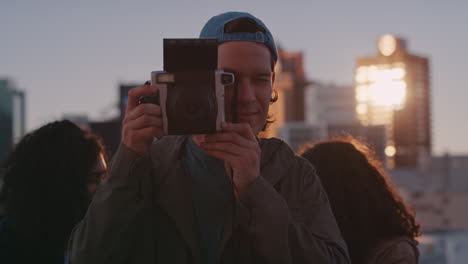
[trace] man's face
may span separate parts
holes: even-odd
[[[257,134],[261,131],[265,124],[268,113],[270,100],[272,93],[272,86],[274,79],[274,74],[271,68],[271,53],[265,45],[257,43],[245,41],[233,41],[221,44],[218,48],[218,68],[228,72],[234,73],[236,85],[226,87],[225,95],[226,113],[226,120],[232,123],[232,104],[235,100],[237,104],[237,121],[240,123],[249,123],[252,128],[254,133]],[[234,93],[233,89],[237,89],[237,100],[233,99]]]

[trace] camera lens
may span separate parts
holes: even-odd
[[[175,133],[185,134],[185,131],[190,131],[193,133],[207,133],[212,132],[215,128],[215,124],[217,112],[217,107],[216,98],[213,87],[202,85],[194,87],[180,85],[169,88],[168,91],[170,91],[168,98],[167,110],[170,121],[170,127]]]
[[[200,110],[200,105],[196,104],[191,104],[193,105],[188,105],[186,112],[196,116]]]
[[[167,84],[167,96],[165,109],[167,114],[168,122],[168,133],[175,135],[198,134],[204,134],[216,132],[216,126],[218,111],[215,82],[215,76],[214,71],[192,71],[188,72],[176,72],[176,82]]]
[[[195,120],[203,119],[203,117],[209,115],[210,112],[214,110],[212,102],[203,97],[194,95],[190,96],[191,95],[185,95],[188,97],[183,97],[179,99],[178,105],[178,109],[181,109],[180,117],[189,120]]]

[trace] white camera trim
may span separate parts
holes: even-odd
[[[166,110],[167,90],[167,83],[159,83],[158,80],[158,76],[162,74],[166,74],[166,72],[164,71],[155,71],[151,72],[151,86],[156,86],[157,83],[159,90],[160,105],[162,112],[163,129],[164,135],[168,135],[168,120]]]

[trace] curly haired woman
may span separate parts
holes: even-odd
[[[417,247],[416,237],[420,235],[420,225],[416,223],[414,214],[404,203],[391,183],[378,161],[374,158],[370,150],[356,140],[347,138],[320,142],[305,150],[301,156],[309,161],[315,167],[329,198],[332,209],[348,247],[352,263],[378,264],[397,263],[417,264],[419,253]]]
[[[3,166],[5,172],[3,189],[0,194],[0,202],[4,210],[5,216],[0,219],[0,263],[65,263],[68,238],[73,228],[83,217],[100,181],[106,176],[107,168],[104,149],[99,139],[92,134],[81,129],[70,121],[60,121],[47,124],[25,136],[16,146],[7,159]]]

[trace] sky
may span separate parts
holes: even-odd
[[[10,78],[16,87],[26,92],[27,102],[27,131],[35,129],[47,122],[72,114],[88,115],[94,120],[102,120],[117,114],[118,88],[119,83],[143,83],[149,79],[151,70],[162,70],[162,38],[186,38],[197,37],[205,22],[214,15],[227,11],[247,11],[257,16],[265,22],[281,46],[288,51],[302,51],[305,57],[304,65],[308,79],[329,83],[352,85],[356,57],[377,54],[376,43],[379,36],[390,33],[406,38],[409,52],[430,58],[431,73],[433,148],[435,153],[468,154],[468,105],[466,101],[468,97],[468,1],[406,0],[380,1],[371,0],[315,1],[257,1],[251,0],[223,1],[219,0],[191,1],[172,0],[164,1],[98,1],[48,1],[0,0],[0,78]]]

